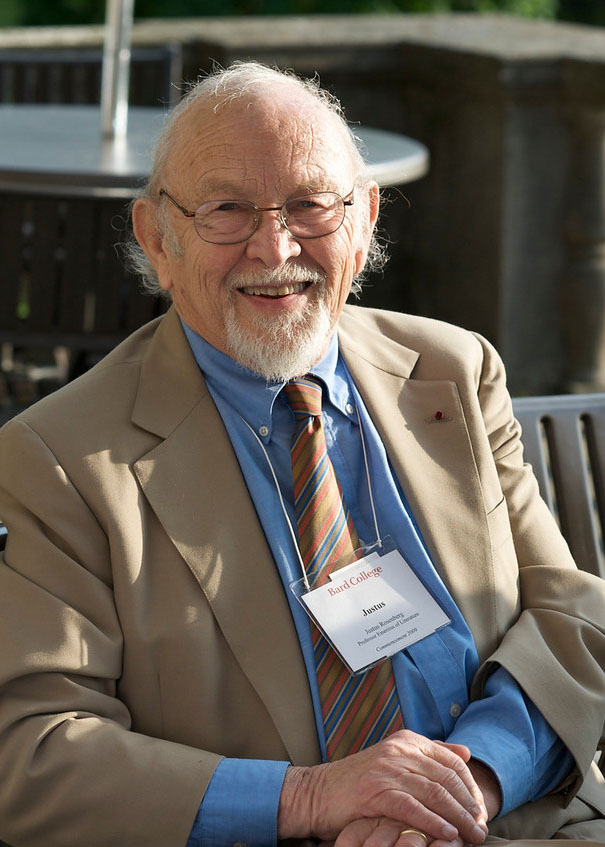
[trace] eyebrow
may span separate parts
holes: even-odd
[[[201,196],[206,193],[224,193],[225,196],[235,196],[241,192],[241,185],[239,186],[234,183],[210,178],[203,180],[197,188],[197,193]]]
[[[203,200],[205,196],[211,193],[220,194],[224,198],[228,199],[241,197],[242,193],[242,186],[232,182],[210,178],[201,182],[197,189],[196,193]],[[315,180],[308,183],[297,185],[287,197],[292,197],[303,196],[307,194],[313,194],[325,191],[330,191],[339,192],[336,185],[332,180],[328,180],[320,182]]]

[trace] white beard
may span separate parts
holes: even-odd
[[[260,315],[247,316],[247,322],[252,321],[252,328],[241,326],[234,301],[228,308],[225,317],[226,340],[229,355],[243,366],[264,377],[267,381],[284,382],[303,375],[321,359],[328,345],[332,330],[332,322],[325,295],[326,287],[325,275],[315,270],[293,266],[286,271],[265,271],[254,274],[243,274],[229,280],[232,288],[259,285],[274,285],[288,281],[312,281],[315,288],[315,297],[309,300],[302,311],[288,311],[276,318],[264,319]]]

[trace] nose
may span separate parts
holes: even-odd
[[[301,251],[300,243],[295,239],[283,224],[278,210],[262,211],[258,227],[246,243],[246,254],[249,259],[257,259],[261,261],[268,267],[278,267],[289,259],[300,255]]]

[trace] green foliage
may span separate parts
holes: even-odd
[[[23,5],[22,0],[4,0],[4,1],[0,8],[0,25],[7,26],[17,25],[19,21],[20,16]]]
[[[227,15],[307,14],[337,13],[448,12],[499,12],[533,18],[553,18],[605,25],[605,2],[601,0],[135,0],[136,18],[161,17],[189,17]],[[0,26],[22,26],[102,23],[104,21],[106,0],[0,0]]]
[[[605,26],[605,3],[600,0],[559,0],[559,18],[563,20]]]
[[[23,0],[16,4],[19,8],[19,17],[18,25],[32,26],[37,25],[63,25],[87,23],[102,23],[105,19],[105,0],[54,0],[50,2],[46,0]]]
[[[483,12],[490,12],[497,11],[509,14],[533,18],[556,18],[558,4],[557,0],[475,0],[476,11]]]

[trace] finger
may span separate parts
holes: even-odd
[[[470,758],[471,751],[465,746],[432,740],[408,730],[401,730],[391,735],[377,746],[386,746],[390,748],[388,752],[389,757],[393,756],[395,760],[402,759],[405,767],[399,772],[409,770],[419,773],[436,782],[444,782],[457,801],[474,816],[478,816],[483,808],[483,796],[472,774],[464,761]],[[451,770],[455,775],[445,776]]]
[[[426,834],[419,830],[415,830],[414,828],[406,828],[400,831],[398,839],[396,843],[396,847],[428,847],[429,844],[433,844],[436,842]]]
[[[447,777],[442,773],[440,777],[438,770],[432,769],[429,773],[423,772],[435,781],[439,781],[447,787],[455,798],[473,815],[476,821],[480,818],[486,817],[486,810],[483,795],[472,774],[466,764],[464,757],[457,754],[451,747],[457,748],[466,755],[468,753],[470,759],[470,750],[462,745],[451,745],[441,742],[430,742],[430,746],[426,744],[423,750],[430,760],[438,761],[440,765],[454,772],[457,778]],[[440,749],[441,755],[437,753]]]
[[[460,757],[466,764],[470,759],[472,754],[469,748],[465,745],[441,741],[434,741],[434,743],[438,744],[448,749]]]
[[[466,782],[467,786],[471,792],[475,800],[481,807],[481,819],[485,824],[489,818],[483,794],[474,775],[468,768],[472,778],[472,783]],[[467,766],[472,756],[472,753],[469,748],[464,745],[457,744],[453,744],[446,742],[437,741],[436,743],[448,748],[453,752],[460,756]]]
[[[421,831],[409,827],[405,824],[389,819],[383,818],[374,821],[375,826],[366,832],[366,836],[362,842],[356,842],[355,847],[361,844],[365,847],[426,847],[433,840],[427,835],[423,835]],[[359,836],[364,828],[360,827],[356,830]],[[344,847],[353,847],[347,843]],[[336,847],[341,846],[337,843]]]
[[[380,819],[359,819],[349,823],[340,834],[336,840],[334,847],[367,847],[368,839],[380,824]],[[400,829],[397,825],[395,829]]]
[[[398,844],[401,837],[402,829],[408,828],[406,824],[401,824],[400,822],[387,819],[383,819],[380,825],[372,833],[365,842],[364,847],[394,847]],[[427,847],[426,844],[421,835],[416,834],[415,838],[420,838],[422,844],[417,847]],[[405,847],[416,847],[413,843],[409,845],[405,845]]]
[[[430,754],[435,748],[429,747],[428,750],[421,749],[408,756],[406,762],[408,771],[401,776],[400,785],[415,796],[431,809],[458,827],[476,824],[485,811],[482,795],[469,770],[467,781],[465,773],[468,769],[462,760],[447,750],[442,751],[455,759],[453,767],[438,761]],[[408,777],[417,777],[416,782],[411,781]]]
[[[398,821],[406,821],[408,826],[424,832],[432,838],[450,841],[460,836],[472,844],[480,844],[484,841],[487,829],[476,824],[474,817],[459,804],[441,784],[432,782],[421,776],[413,774],[409,774],[401,778],[401,789],[390,790],[384,793],[382,798],[388,811],[382,811]]]
[[[464,842],[461,838],[457,838],[451,841],[446,841],[439,839],[437,839],[431,842],[430,847],[464,847]]]

